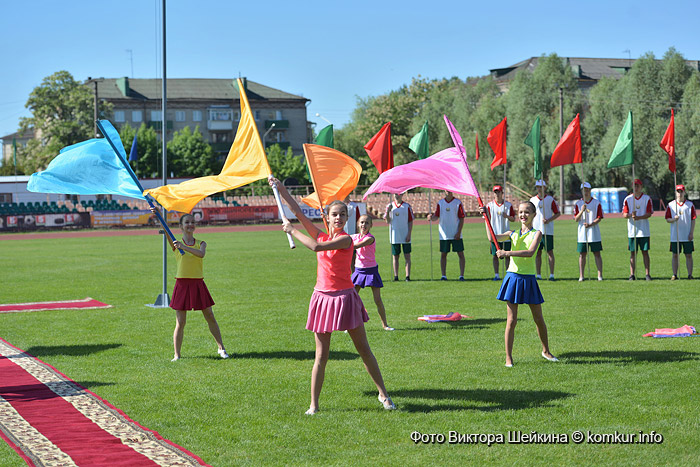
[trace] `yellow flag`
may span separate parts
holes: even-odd
[[[240,96],[241,116],[235,138],[220,174],[215,176],[202,177],[186,181],[179,184],[170,184],[143,192],[152,196],[166,209],[182,212],[190,212],[199,201],[213,194],[227,190],[234,189],[260,179],[267,178],[271,172],[261,140],[241,80],[237,79]]]
[[[324,146],[309,144],[304,144],[303,146],[313,184],[316,191],[307,197],[302,198],[303,203],[320,210],[334,200],[343,200],[356,188],[362,169],[358,162],[341,152]]]

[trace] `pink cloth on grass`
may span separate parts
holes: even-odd
[[[673,329],[671,328],[659,328],[652,332],[645,334],[644,337],[653,337],[657,338],[670,337],[687,337],[696,333],[695,327],[687,325],[681,326],[683,327]]]

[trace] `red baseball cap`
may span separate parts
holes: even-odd
[[[635,179],[634,182],[635,185],[643,185],[642,181],[639,179]]]
[[[685,191],[685,188],[683,184],[679,184],[677,185],[676,186],[676,190],[680,190]]]
[[[496,186],[493,186],[493,190],[494,192],[499,191],[503,191],[503,190],[502,186],[498,185],[494,185]]]

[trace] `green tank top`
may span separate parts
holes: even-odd
[[[528,257],[510,257],[510,262],[508,271],[524,275],[535,275],[536,271],[535,259],[535,255]],[[512,244],[512,251],[528,250],[534,241],[537,230],[534,228],[522,235],[520,230],[512,232],[510,236]]]

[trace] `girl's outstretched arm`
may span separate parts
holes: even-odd
[[[271,186],[276,186],[279,192],[281,197],[307,231],[309,235],[315,239],[322,231],[315,226],[311,220],[306,217],[296,201],[289,193],[284,185],[277,179],[271,176],[268,179]]]
[[[534,256],[540,244],[542,237],[541,231],[537,230],[535,234],[533,241],[528,250],[506,251],[503,256],[512,257],[530,257]]]
[[[202,241],[199,249],[194,248],[187,245],[177,240],[175,242],[171,242],[174,248],[181,249],[190,253],[200,258],[204,257],[206,253],[206,242]]]
[[[283,222],[283,230],[293,236],[309,249],[315,252],[322,251],[344,249],[350,247],[352,244],[352,238],[348,235],[339,236],[329,241],[321,242],[317,241],[318,234],[316,238],[312,238],[297,230],[289,221]]]
[[[356,243],[354,243],[354,249],[358,249],[372,244],[376,242],[374,237],[369,237],[369,236]]]

